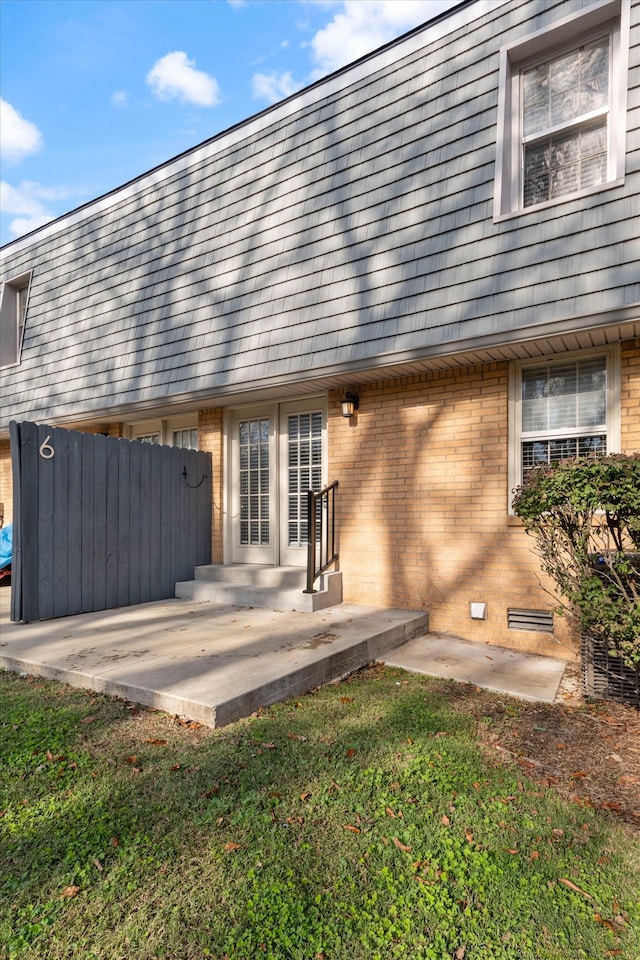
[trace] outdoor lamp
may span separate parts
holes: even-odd
[[[342,412],[342,416],[346,418],[352,417],[359,406],[359,398],[348,391],[341,403]]]

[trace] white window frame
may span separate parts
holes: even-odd
[[[536,211],[624,184],[627,104],[630,0],[601,0],[587,8],[523,39],[503,47],[500,52],[500,61],[496,169],[494,199],[494,223],[509,217]],[[559,196],[537,204],[523,206],[521,87],[522,72],[533,65],[545,62],[609,33],[611,38],[609,109],[608,113],[607,176],[603,183]]]
[[[147,438],[158,435],[158,444],[174,446],[174,432],[186,430],[198,429],[198,418],[197,413],[193,413],[170,418],[147,420],[130,423],[124,429],[125,436],[129,439],[153,442]]]
[[[523,441],[522,420],[522,372],[527,369],[537,368],[545,364],[561,366],[576,360],[584,361],[605,357],[607,378],[606,395],[606,420],[607,454],[620,452],[621,437],[620,432],[620,353],[619,344],[609,347],[597,348],[544,356],[524,361],[511,361],[509,375],[509,459],[508,464],[509,496],[508,511],[512,514],[513,491],[522,483],[522,456],[521,445]],[[563,437],[579,437],[586,432],[582,429],[562,431]]]
[[[6,369],[20,365],[25,322],[27,314],[32,272],[28,271],[4,283],[0,295],[0,369]]]

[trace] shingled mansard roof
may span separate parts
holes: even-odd
[[[107,195],[4,247],[1,278],[8,280],[33,271],[21,363],[3,372],[2,428],[13,418],[62,421],[155,407],[171,402],[212,405],[261,395],[282,396],[417,368],[448,356],[504,356],[505,347],[538,337],[608,328],[618,337],[621,325],[639,316],[640,276],[637,245],[640,186],[640,4],[632,3],[626,174],[624,186],[495,223],[493,210],[500,48],[585,8],[583,0],[474,0],[450,11],[368,56]]]

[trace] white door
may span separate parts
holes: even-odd
[[[309,489],[320,490],[326,481],[326,403],[322,398],[234,411],[230,417],[228,435],[229,447],[230,521],[228,528],[231,548],[225,553],[230,562],[281,565],[305,566],[307,554],[307,493]]]

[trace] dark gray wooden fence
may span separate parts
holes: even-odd
[[[203,452],[150,444],[25,422],[10,425],[14,487],[14,510],[11,619],[29,621],[69,615],[174,597],[176,581],[193,579],[193,566],[211,562],[211,455]]]

